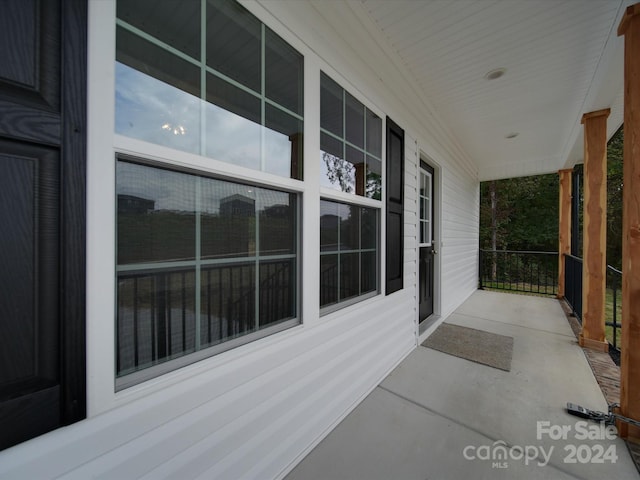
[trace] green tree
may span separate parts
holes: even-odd
[[[622,199],[623,177],[623,128],[621,127],[611,139],[608,144],[607,153],[607,262],[608,264],[618,269],[621,269],[622,251]]]
[[[480,240],[482,249],[490,249],[523,250],[558,251],[558,178],[556,174],[550,174],[485,182],[481,183]]]

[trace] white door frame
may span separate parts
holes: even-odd
[[[434,302],[433,313],[428,320],[420,324],[419,313],[419,293],[420,281],[419,277],[420,231],[420,220],[419,207],[416,218],[416,231],[417,235],[416,242],[416,274],[417,278],[416,287],[416,331],[418,339],[418,344],[422,343],[433,330],[441,316],[441,298],[442,292],[441,288],[442,242],[442,171],[439,165],[428,156],[424,152],[420,151],[418,166],[418,181],[416,187],[416,198],[419,198],[420,180],[419,176],[423,170],[420,165],[420,161],[424,162],[434,169],[433,178],[433,190],[432,194],[433,212],[433,216],[431,220],[433,223],[433,232],[432,245],[436,252],[434,256],[433,289]]]

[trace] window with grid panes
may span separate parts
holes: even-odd
[[[143,146],[138,155],[116,155],[117,231],[116,388],[125,387],[299,323],[298,288],[299,194],[272,187],[261,172],[302,180],[303,84],[303,56],[236,2],[227,0],[178,1],[168,0],[119,0],[117,4],[116,46],[115,133],[169,148],[180,164],[147,160]],[[256,184],[239,182],[186,167],[180,151],[256,170]]]
[[[321,201],[320,234],[320,305],[325,313],[377,294],[379,290],[379,208],[372,207],[360,197],[377,201],[381,199],[382,183],[382,120],[378,116],[326,74],[321,73],[321,144],[320,161],[322,186],[333,190],[353,194],[353,202],[347,203],[326,195]]]

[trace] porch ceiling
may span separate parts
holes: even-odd
[[[581,162],[583,153],[581,116],[588,112],[610,107],[609,136],[623,123],[623,40],[616,32],[624,10],[634,0],[392,0],[360,0],[362,10],[382,33],[391,48],[396,51],[428,101],[451,129],[457,140],[476,163],[480,180],[486,180],[554,172]],[[497,68],[507,69],[503,77],[488,81],[484,75]],[[506,138],[513,133],[519,134],[514,138]]]

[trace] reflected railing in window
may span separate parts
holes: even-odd
[[[268,334],[272,327],[289,322],[297,323],[298,235],[298,203],[296,194],[177,171],[158,166],[120,159],[117,163],[116,187],[118,203],[117,234],[117,376],[122,377],[208,348],[210,355],[257,335]]]

